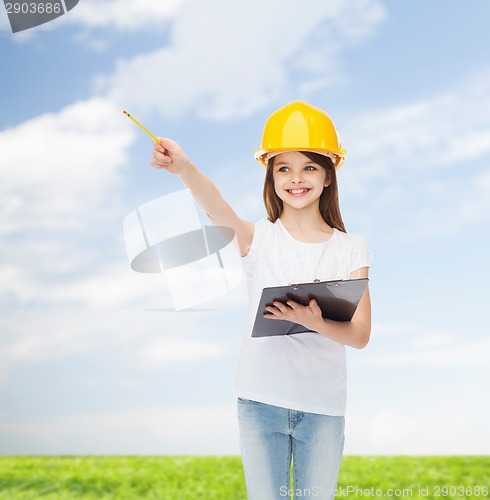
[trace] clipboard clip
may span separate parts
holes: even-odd
[[[315,280],[299,282],[295,283],[289,283],[288,286],[295,286],[304,284],[317,283],[321,282],[321,280],[319,279],[313,279]]]
[[[288,284],[288,286],[296,286],[305,284],[318,283],[322,282],[320,279],[313,279],[315,280],[301,282],[291,283]],[[341,280],[337,279],[332,279],[334,280],[329,280],[323,281],[325,283],[329,286],[338,286],[339,281],[346,281],[342,279]]]

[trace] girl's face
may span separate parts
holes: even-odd
[[[330,179],[325,168],[314,162],[300,152],[293,151],[279,154],[274,159],[273,172],[274,186],[277,196],[286,204],[294,208],[299,209],[307,207],[318,202],[324,188],[330,184]]]

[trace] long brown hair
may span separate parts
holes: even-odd
[[[324,188],[319,201],[319,209],[322,217],[328,225],[341,231],[346,232],[340,211],[338,195],[338,188],[335,168],[332,160],[328,157],[314,152],[299,151],[313,162],[323,167],[326,171],[326,175],[330,177],[330,185]],[[273,175],[274,161],[276,157],[272,157],[268,163],[264,184],[263,193],[264,204],[270,221],[275,222],[280,216],[283,210],[283,202],[275,192]]]

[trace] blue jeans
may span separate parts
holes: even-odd
[[[337,483],[344,442],[344,416],[332,416],[303,412],[274,406],[246,399],[238,398],[238,419],[240,435],[240,446],[248,496],[249,500],[276,500],[292,498],[333,498]],[[291,458],[293,463],[293,472],[294,486],[290,486]]]

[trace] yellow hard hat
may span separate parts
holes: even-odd
[[[266,166],[269,158],[283,152],[292,151],[306,151],[315,152],[330,157],[334,163],[336,169],[340,168],[345,159],[346,151],[341,145],[335,125],[327,114],[322,110],[301,101],[295,101],[274,112],[268,119],[264,128],[260,149],[255,152],[255,159]]]

